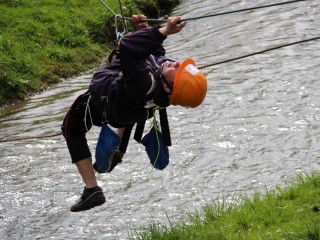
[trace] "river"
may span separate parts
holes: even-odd
[[[320,68],[320,47],[319,40],[288,47],[236,61],[209,67],[203,69],[208,78],[208,92],[204,103],[196,109],[185,109],[181,107],[168,108],[173,145],[170,149],[170,165],[163,171],[154,171],[142,146],[132,139],[122,163],[110,174],[98,174],[98,180],[106,195],[106,204],[92,210],[80,213],[70,213],[69,208],[79,198],[84,185],[75,167],[70,162],[69,154],[62,136],[43,139],[37,139],[0,143],[1,160],[0,169],[0,239],[127,239],[133,229],[145,228],[154,221],[167,225],[171,222],[177,222],[190,211],[201,211],[203,205],[224,198],[228,203],[236,194],[250,194],[256,191],[274,190],[276,186],[283,186],[299,174],[320,171],[320,88],[319,84]],[[168,55],[180,61],[191,56],[201,66],[279,45],[320,35],[320,1],[314,0],[252,11],[190,21],[181,33],[169,37],[165,42]],[[93,70],[68,80],[20,103],[7,108],[0,118],[0,137],[33,136],[56,133],[68,108],[75,98],[87,88],[93,74]],[[186,18],[274,3],[273,1],[201,0],[183,0],[172,15],[181,15]],[[94,128],[88,135],[88,141],[93,153],[100,128]]]

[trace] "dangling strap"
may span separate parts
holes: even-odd
[[[167,113],[165,108],[159,110],[160,119],[160,123],[162,135],[164,140],[164,142],[166,145],[167,146],[171,146],[171,139],[169,125],[167,117]],[[143,133],[145,125],[145,121],[143,122],[141,122],[137,123],[135,132],[134,137],[135,140],[140,143]]]
[[[135,132],[134,137],[135,141],[136,140],[139,144],[142,138],[143,133],[145,125],[145,121],[143,122],[141,122],[137,123]]]
[[[119,146],[119,150],[123,153],[126,153],[127,148],[130,137],[132,130],[132,129],[134,125],[128,125],[130,126],[126,126]]]
[[[169,125],[168,121],[167,116],[166,108],[159,110],[160,120],[161,129],[164,142],[166,145],[167,146],[171,146],[171,139]]]
[[[161,129],[164,142],[166,146],[171,146],[171,139],[169,126],[166,109],[165,108],[160,110],[159,109],[160,121]],[[126,152],[131,133],[134,125],[130,125],[125,127],[124,135],[122,137],[121,144],[120,142],[119,150],[123,152],[124,153]],[[135,135],[134,133],[134,138],[139,144],[141,141],[144,130],[146,120],[145,122],[140,122],[136,124]]]
[[[146,121],[142,121],[144,122],[140,122],[136,124],[136,128],[134,138],[139,144],[142,138],[143,133]],[[147,110],[147,119],[149,119],[149,110]],[[154,112],[153,113],[154,115]]]

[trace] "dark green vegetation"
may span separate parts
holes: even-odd
[[[256,240],[260,239],[267,240],[277,240],[281,239],[296,240],[320,240],[320,174],[312,174],[304,177],[300,175],[296,181],[290,184],[284,189],[277,187],[275,191],[269,191],[263,196],[259,193],[254,194],[251,198],[245,196],[235,197],[230,204],[226,204],[226,202],[210,204],[204,207],[202,213],[190,213],[186,220],[182,220],[176,224],[171,223],[169,227],[156,223],[152,223],[149,228],[141,231],[135,232],[135,239],[145,240],[149,239],[156,240],[183,240],[187,239],[200,240],[230,240],[235,239]]]
[[[78,74],[93,67],[97,67],[112,47],[112,42],[115,38],[114,17],[98,0],[8,0],[0,2],[0,89],[0,106],[22,99],[26,96],[44,89],[48,86],[64,79]],[[129,16],[142,12],[149,17],[155,18],[169,11],[180,0],[121,0],[125,15]],[[117,13],[120,13],[118,0],[109,0],[105,2]]]

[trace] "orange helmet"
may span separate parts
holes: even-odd
[[[175,105],[180,105],[186,107],[190,107],[194,108],[200,105],[203,101],[206,95],[207,89],[207,81],[205,75],[199,70],[195,67],[195,63],[192,59],[188,58],[180,64],[175,76],[173,88],[172,93],[170,99],[170,104]]]

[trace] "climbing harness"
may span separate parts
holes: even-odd
[[[117,56],[120,38],[129,33],[127,31],[127,26],[125,20],[131,20],[131,18],[124,17],[120,0],[118,0],[121,11],[121,15],[116,13],[106,4],[102,0],[98,0],[115,16],[115,23],[117,38],[114,43],[114,48],[110,55],[108,59],[111,63],[113,57]],[[201,69],[246,58],[252,56],[269,52],[274,50],[283,48],[289,46],[300,44],[313,41],[320,40],[320,35],[315,37],[309,38],[284,44],[258,51],[233,58],[198,67],[198,69]],[[223,15],[240,12],[254,10],[264,8],[277,6],[299,2],[307,0],[297,0],[293,1],[290,1],[279,3],[238,10],[226,12],[186,19],[183,19],[183,21],[190,20],[195,20],[197,19]],[[62,135],[62,132],[60,132],[51,134],[35,136],[29,136],[8,138],[4,138],[0,139],[0,143],[34,139],[42,139],[56,137]],[[167,115],[165,109],[159,110],[160,116],[161,130],[164,132],[169,132],[169,128],[167,120]],[[138,123],[136,129],[134,138],[138,141],[142,140],[141,139],[145,123]],[[118,32],[118,19],[122,17],[122,23],[124,30],[122,33]],[[126,131],[123,137],[129,139],[133,125],[127,127],[128,131]],[[168,136],[164,136],[164,140],[167,146],[171,145],[170,133]],[[153,22],[167,22],[159,19],[146,19],[146,21]],[[123,144],[122,148],[126,149],[128,143]],[[90,110],[87,105],[89,115],[92,123]]]

